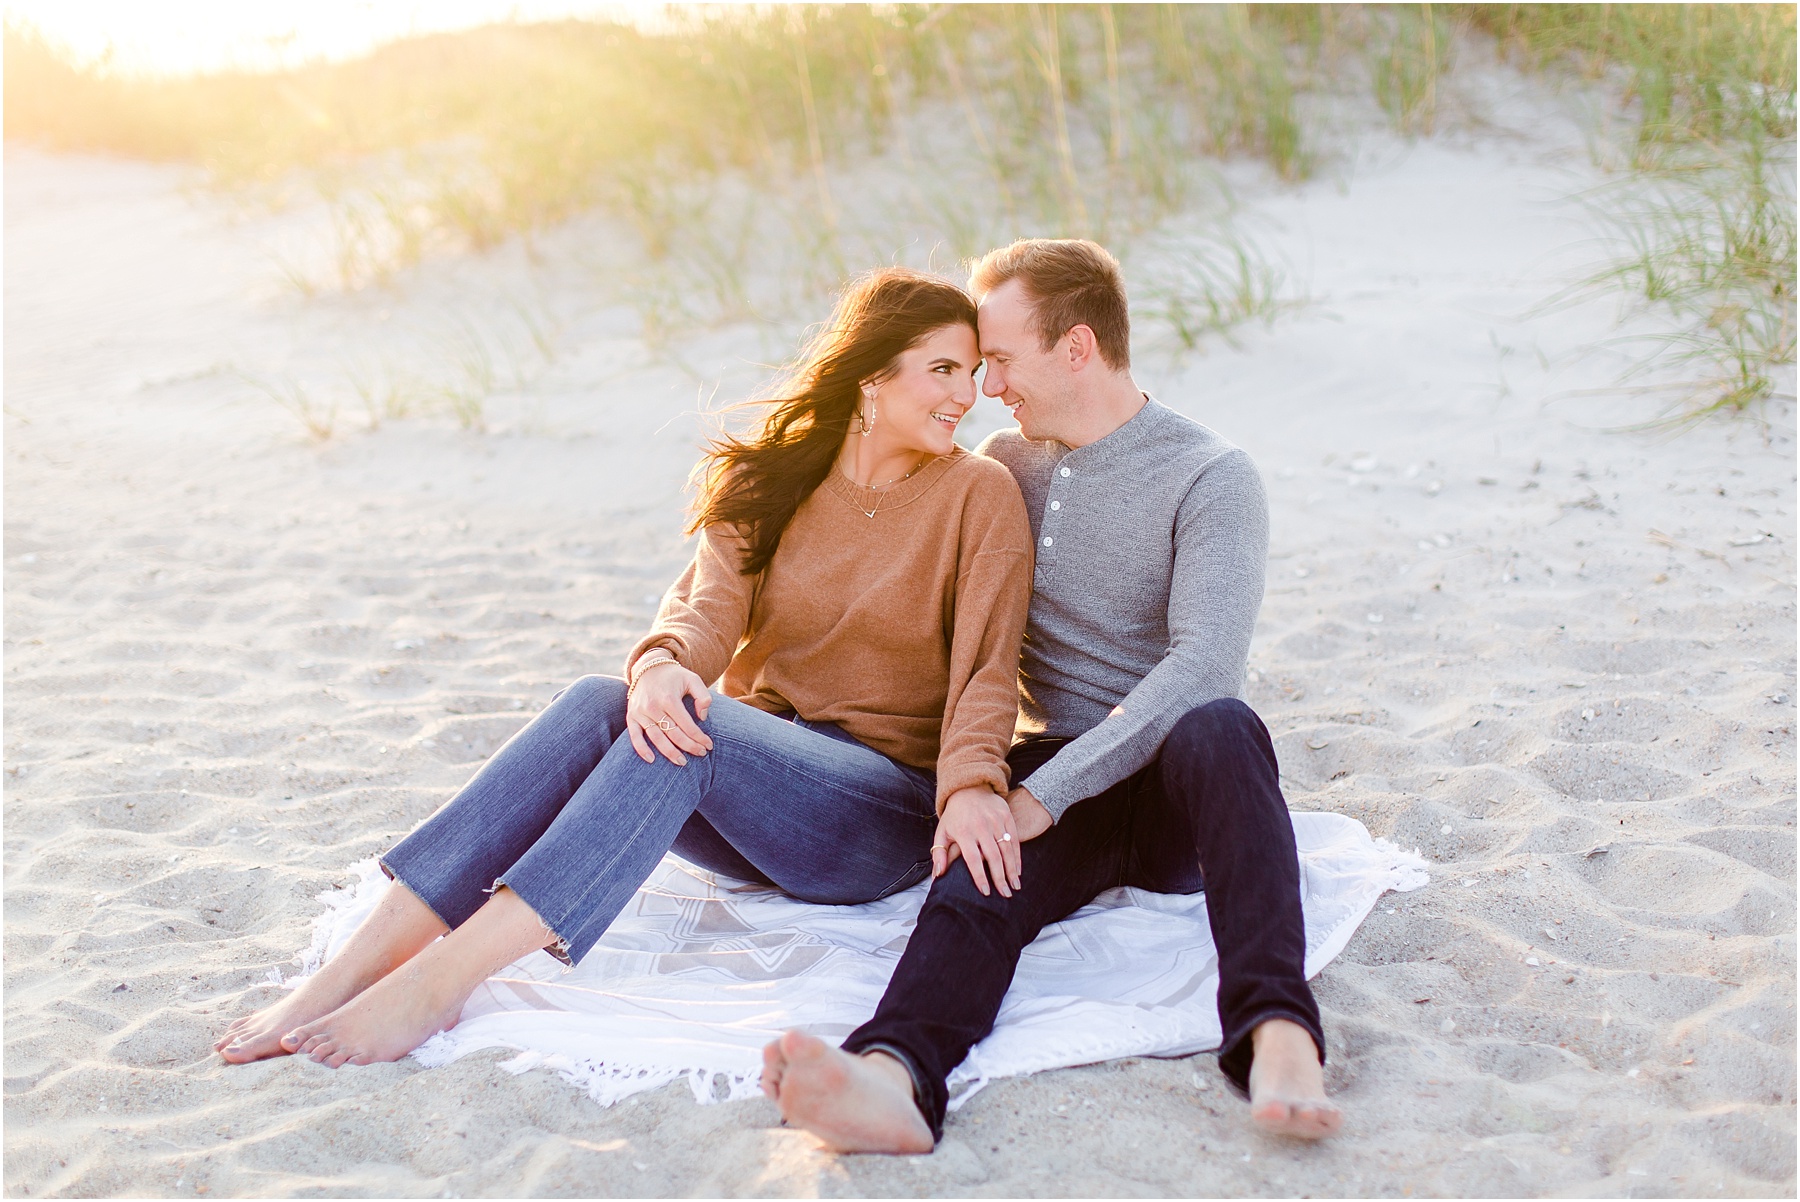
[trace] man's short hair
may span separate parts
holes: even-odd
[[[971,269],[970,288],[977,300],[1011,280],[1018,279],[1033,310],[1033,327],[1046,351],[1074,326],[1087,325],[1093,332],[1101,359],[1117,371],[1130,366],[1129,313],[1120,265],[1113,255],[1093,241],[1073,239],[1022,239],[984,255]]]

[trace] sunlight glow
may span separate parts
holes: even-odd
[[[666,6],[639,0],[313,0],[305,4],[218,0],[6,0],[6,19],[30,24],[54,43],[67,48],[78,63],[103,65],[108,70],[126,74],[182,75],[231,69],[272,70],[320,59],[341,60],[363,54],[382,44],[414,34],[449,31],[504,21],[535,22],[570,17],[601,17],[655,25]]]

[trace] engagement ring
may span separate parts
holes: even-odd
[[[1009,832],[1007,833],[1002,833],[999,837],[999,841],[1003,843],[1012,841],[1013,835]]]

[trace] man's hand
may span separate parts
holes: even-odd
[[[1054,820],[1042,803],[1024,786],[1017,786],[1009,793],[1006,800],[1013,819],[1013,828],[1019,840],[1028,841],[1044,833],[1054,824]]]
[[[1009,897],[1021,885],[1019,841],[1009,803],[986,786],[972,786],[953,793],[947,801],[939,822],[932,850],[933,878],[941,876],[959,855],[964,859],[975,885],[984,897],[989,895],[989,874],[1002,897]]]

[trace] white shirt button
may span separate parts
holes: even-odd
[[[1043,539],[1043,544],[1045,547],[1049,547],[1053,545],[1053,540],[1050,536]]]
[[[1060,501],[1051,501],[1051,508],[1053,511],[1060,510],[1061,506]]]
[[[1065,466],[1060,469],[1061,476],[1066,477],[1070,476],[1071,473],[1070,469]]]

